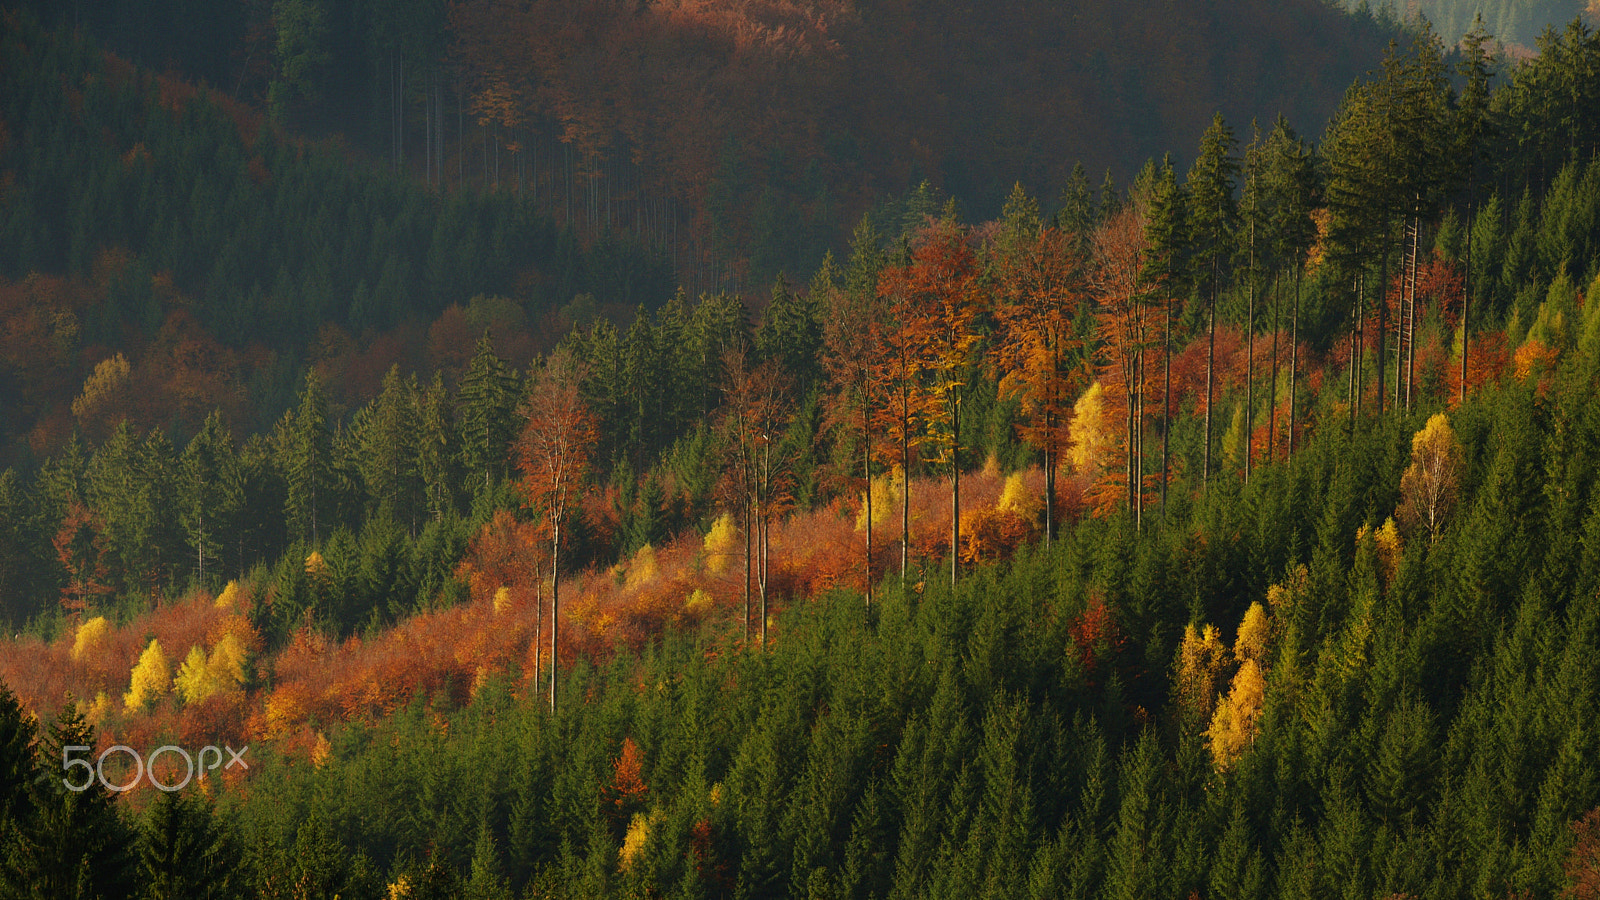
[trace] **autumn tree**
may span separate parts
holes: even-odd
[[[831,254],[827,256],[810,286],[814,301],[825,313],[822,335],[821,363],[827,382],[825,421],[843,446],[854,446],[859,453],[865,524],[864,572],[866,601],[870,607],[874,594],[873,556],[872,462],[874,439],[874,419],[882,402],[873,373],[875,320],[880,307],[871,285],[838,284]],[[868,235],[866,242],[858,242],[855,254],[876,251],[875,239]]]
[[[975,254],[952,209],[917,235],[906,265],[884,269],[879,291],[894,299],[895,309],[906,313],[899,324],[901,346],[909,346],[922,359],[917,367],[924,378],[921,393],[922,424],[928,443],[937,449],[936,461],[950,466],[952,523],[951,540],[951,579],[954,584],[959,570],[960,525],[961,405],[971,367],[976,361],[981,336],[977,329],[987,297],[979,288]]]
[[[1462,448],[1444,413],[1438,413],[1431,417],[1423,428],[1413,437],[1411,461],[1401,478],[1400,488],[1402,501],[1396,515],[1407,529],[1426,528],[1431,540],[1436,542],[1444,522],[1454,505],[1464,464]]]
[[[727,492],[740,509],[745,525],[744,637],[748,642],[752,579],[758,595],[761,645],[766,646],[768,595],[770,576],[770,526],[773,516],[787,505],[790,498],[790,472],[781,437],[792,415],[789,376],[772,359],[752,367],[744,348],[735,346],[725,354],[724,403],[719,418],[729,462],[726,478]]]
[[[1092,236],[1093,264],[1091,282],[1098,304],[1098,328],[1103,380],[1121,388],[1125,459],[1123,475],[1127,508],[1137,527],[1142,526],[1143,413],[1144,354],[1149,341],[1145,284],[1142,278],[1147,246],[1142,209],[1135,203],[1125,207],[1104,221]]]
[[[882,315],[870,320],[871,344],[876,350],[872,363],[872,377],[876,394],[884,399],[878,408],[873,430],[878,434],[880,453],[897,467],[909,488],[914,453],[924,443],[927,400],[922,381],[926,363],[922,353],[923,340],[918,331],[918,308],[913,294],[899,290],[905,266],[885,266],[879,274],[877,290],[886,303]],[[908,573],[910,538],[910,489],[903,492],[901,506],[900,575],[903,586]]]
[[[1002,330],[995,349],[1001,371],[1000,394],[1020,400],[1025,421],[1018,429],[1023,439],[1042,453],[1045,478],[1045,541],[1048,546],[1054,535],[1057,500],[1056,477],[1066,445],[1066,424],[1070,417],[1078,365],[1078,344],[1074,327],[1082,284],[1082,262],[1071,237],[1059,228],[1040,223],[1036,205],[1023,194],[1014,193],[1003,218],[1010,237],[999,253],[998,292],[1000,300],[994,312]]]
[[[549,707],[552,714],[556,712],[559,663],[559,581],[563,528],[582,488],[597,435],[594,420],[579,394],[581,372],[574,359],[566,351],[558,351],[531,375],[529,392],[518,413],[524,424],[514,449],[522,476],[521,487],[527,506],[542,518],[551,547],[550,656]]]

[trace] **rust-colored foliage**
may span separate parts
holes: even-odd
[[[781,440],[792,416],[789,381],[774,359],[750,368],[743,346],[735,346],[724,354],[724,401],[719,418],[719,428],[724,438],[726,461],[719,491],[726,506],[741,518],[745,526],[744,556],[746,628],[751,607],[751,577],[760,602],[761,624],[759,630],[763,643],[766,637],[766,612],[770,586],[771,521],[791,508],[793,476]]]
[[[642,776],[642,758],[638,746],[630,736],[624,738],[618,757],[612,762],[613,778],[607,790],[607,802],[613,807],[619,820],[625,821],[628,815],[642,807],[649,790]]]
[[[111,588],[106,582],[108,570],[103,558],[104,550],[103,526],[98,515],[81,502],[74,500],[70,504],[52,541],[57,560],[67,572],[67,584],[63,587],[60,600],[63,608],[73,613],[85,610],[94,599],[110,594]]]
[[[905,265],[887,267],[879,274],[879,294],[891,300],[893,320],[883,376],[890,414],[884,434],[899,441],[901,469],[910,469],[911,431],[920,426],[922,440],[936,448],[936,462],[950,466],[952,509],[959,504],[961,435],[959,429],[964,377],[977,352],[980,337],[978,325],[987,303],[987,294],[979,289],[975,254],[967,235],[949,210],[944,217],[925,226],[913,240],[910,258]],[[959,544],[959,518],[953,512],[948,520],[953,530],[946,547]],[[959,557],[952,555],[952,579]]]
[[[1091,238],[1093,261],[1090,280],[1097,302],[1100,365],[1099,380],[1105,386],[1108,411],[1114,411],[1122,425],[1120,453],[1123,459],[1120,475],[1126,506],[1135,515],[1141,505],[1137,487],[1143,476],[1142,438],[1146,416],[1144,402],[1149,374],[1145,367],[1146,356],[1157,336],[1150,312],[1150,297],[1142,276],[1149,245],[1142,211],[1136,203],[1117,212],[1096,229]]]
[[[1589,812],[1571,824],[1575,842],[1562,863],[1568,884],[1562,895],[1573,900],[1600,900],[1600,807]]]
[[[1080,660],[1084,670],[1091,675],[1091,684],[1094,684],[1093,676],[1102,661],[1118,652],[1123,641],[1113,613],[1100,597],[1092,597],[1084,611],[1074,617],[1069,624],[1068,631],[1080,655]]]
[[[521,477],[519,484],[527,506],[538,516],[549,536],[551,581],[550,602],[551,640],[549,701],[552,712],[556,709],[560,626],[559,582],[563,528],[575,501],[583,494],[590,454],[599,438],[597,421],[578,392],[582,374],[576,360],[565,350],[558,350],[534,373],[529,393],[519,412],[526,422],[513,447]]]

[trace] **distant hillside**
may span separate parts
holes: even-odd
[[[1341,0],[1343,7],[1358,12],[1364,5],[1370,14],[1395,20],[1404,19],[1414,10],[1423,14],[1448,43],[1453,43],[1472,28],[1475,17],[1481,15],[1488,31],[1507,44],[1534,48],[1540,34],[1548,27],[1559,31],[1581,13],[1592,26],[1600,17],[1600,4],[1591,0],[1405,0]]]
[[[971,3],[838,0],[650,0],[552,0],[542,3],[308,0],[285,3],[110,0],[83,7],[31,0],[44,19],[80,23],[133,61],[203,78],[233,97],[269,107],[300,130],[343,134],[351,144],[431,182],[481,184],[524,191],[565,223],[591,234],[607,229],[657,235],[683,277],[691,286],[763,289],[777,270],[808,268],[871,206],[927,181],[970,204],[969,214],[991,215],[1018,178],[1040,197],[1054,198],[1080,159],[1096,183],[1108,168],[1124,184],[1146,158],[1191,151],[1215,110],[1242,127],[1283,113],[1307,131],[1327,118],[1347,85],[1376,62],[1392,25],[1348,16],[1320,0],[1246,0],[1223,7],[1166,0]]]

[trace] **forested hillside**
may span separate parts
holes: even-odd
[[[735,293],[677,291],[616,324],[616,288],[565,301],[522,273],[550,245],[572,255],[576,292],[665,271],[654,239],[614,247],[550,223],[512,193],[434,192],[261,125],[244,106],[183,87],[11,15],[4,22],[0,223],[35,242],[5,282],[5,399],[33,415],[17,465],[0,472],[0,616],[0,895],[64,897],[1375,897],[1592,897],[1600,880],[1600,411],[1600,38],[1576,20],[1532,58],[1504,68],[1481,30],[1453,55],[1425,28],[1371,61],[1328,120],[1243,127],[1216,113],[1197,141],[1098,191],[1080,168],[1055,203],[1014,185],[998,217],[974,223],[932,182],[858,218],[849,243],[748,305]],[[50,203],[69,151],[104,166],[105,196],[167,209],[175,137],[209,121],[246,220],[281,207],[248,250],[299,272],[230,337],[189,253],[235,220],[152,241],[145,214],[86,219],[80,251]],[[298,206],[361,188],[431,223],[443,281],[414,273],[393,321],[361,327],[318,305],[315,283],[382,213],[317,223]],[[249,746],[247,762],[168,792],[186,771],[164,747]],[[499,224],[530,241],[500,258],[470,239]],[[117,748],[91,783],[71,764]],[[69,398],[65,409],[32,398],[30,378]],[[243,374],[268,371],[279,405]]]
[[[1108,169],[1125,182],[1143,159],[1191,144],[1213,109],[1239,122],[1285,114],[1297,121],[1320,122],[1396,29],[1392,23],[1351,19],[1318,0],[1239,0],[1224,10],[1189,3],[1021,0],[986,5],[981,16],[955,2],[583,0],[538,3],[332,0],[105,0],[71,3],[26,2],[51,24],[81,27],[135,63],[204,80],[232,99],[266,105],[276,119],[321,134],[337,133],[366,155],[434,185],[492,188],[529,197],[557,221],[588,236],[621,231],[662,247],[690,290],[757,290],[781,271],[808,271],[866,210],[927,180],[987,217],[995,214],[1014,181],[1053,199],[1079,160],[1097,180]]]
[[[1417,2],[1401,3],[1390,0],[1340,0],[1341,5],[1353,12],[1362,11],[1394,21],[1401,21],[1419,13],[1430,20],[1447,41],[1454,40],[1470,31],[1476,18],[1481,17],[1486,27],[1504,43],[1528,50],[1534,49],[1540,36],[1547,28],[1558,30],[1581,13],[1591,25],[1600,19],[1600,6],[1589,0],[1421,0]]]

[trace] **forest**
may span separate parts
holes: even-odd
[[[245,98],[143,65],[22,8],[0,22],[0,620],[0,897],[684,897],[1600,898],[1600,410],[1600,138],[1600,37],[1577,18],[1510,60],[1481,21],[1457,44],[1412,19],[1320,119],[1240,123],[1208,111],[1186,140],[1119,180],[1071,167],[1052,200],[1029,190],[1022,166],[994,216],[973,215],[939,178],[847,213],[846,238],[752,290],[698,284],[658,230],[596,226],[607,201],[590,190],[585,223],[514,187],[450,182],[443,134],[431,175],[317,135],[306,96]],[[170,748],[248,748],[244,762],[191,778]],[[530,9],[461,3],[449,17]],[[70,763],[99,762],[86,786]]]
[[[149,71],[184,77],[306,134],[338,136],[348,152],[426,185],[512,192],[583,238],[625,234],[662,251],[689,292],[757,292],[781,272],[810,271],[870,208],[926,180],[992,218],[1017,180],[1036,195],[1054,197],[1080,160],[1097,180],[1108,169],[1125,182],[1144,159],[1190,143],[1216,109],[1241,122],[1282,112],[1297,121],[1322,121],[1399,26],[1392,21],[1347,16],[1320,0],[1238,0],[1226,14],[1188,3],[1020,0],[995,4],[985,17],[961,3],[836,0],[568,0],[534,3],[495,0],[14,0],[60,31],[80,29]],[[366,286],[376,293],[385,261],[378,258]],[[277,271],[254,277],[270,293]]]

